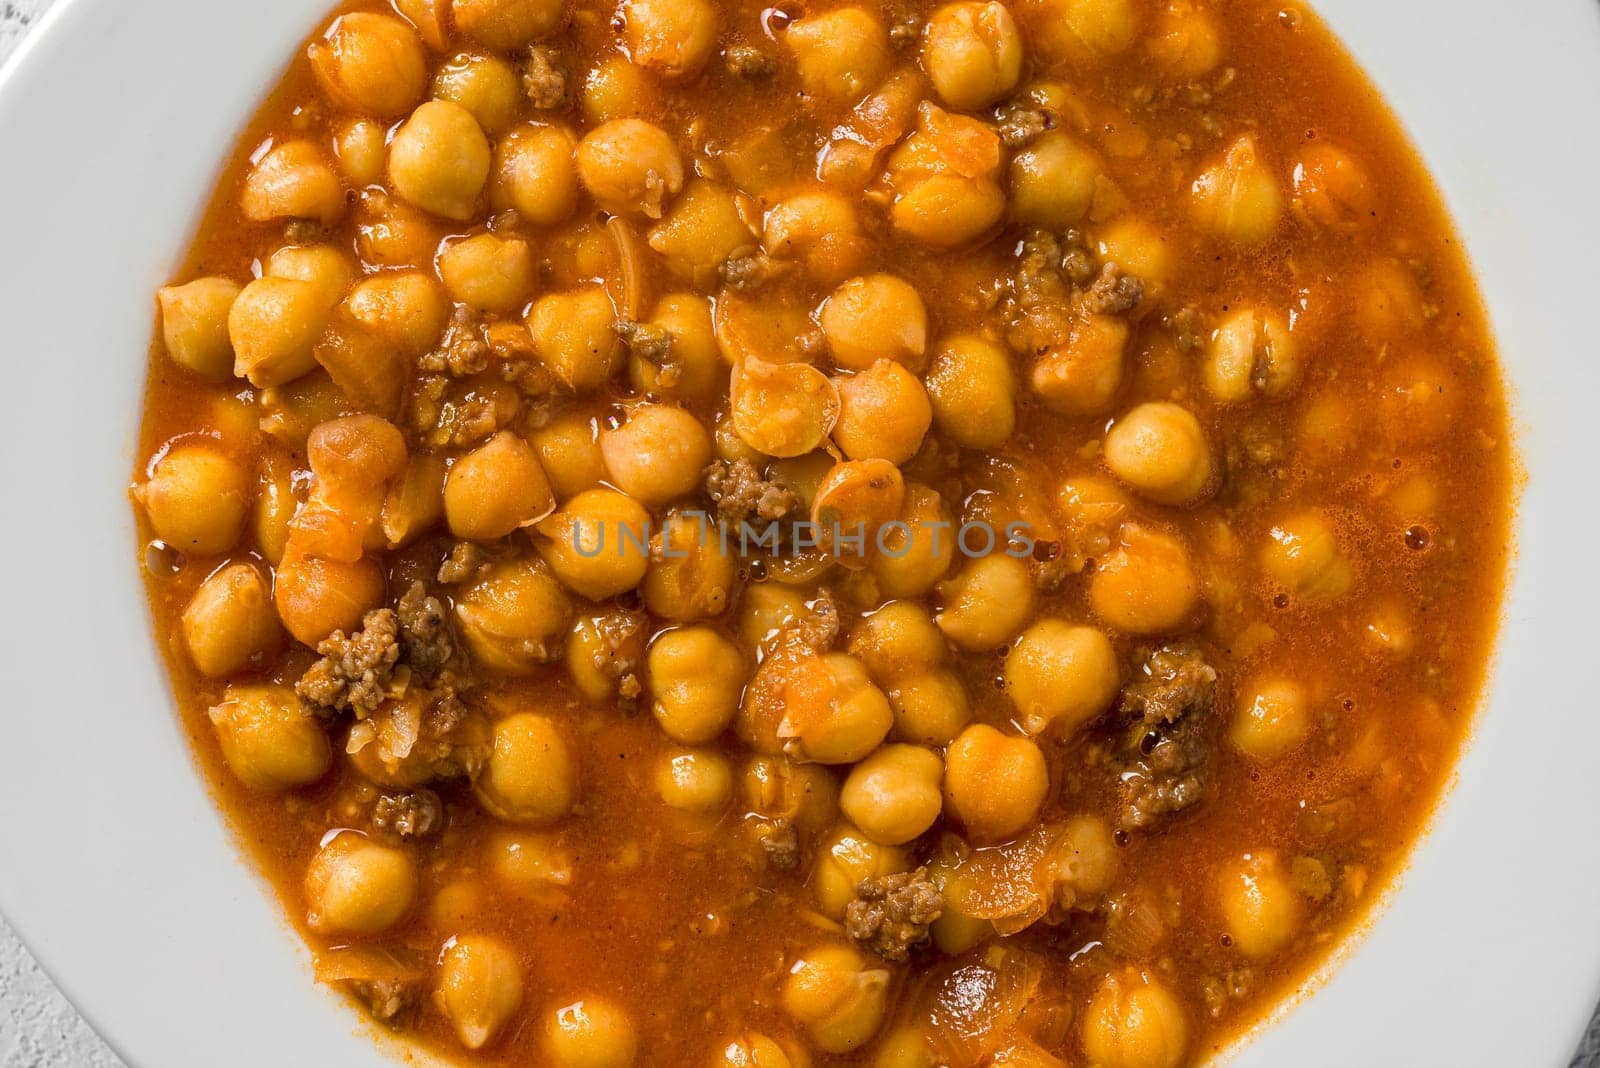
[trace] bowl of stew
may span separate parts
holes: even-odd
[[[0,262],[12,335],[4,469],[15,568],[0,813],[0,905],[88,1018],[135,1064],[373,1063],[1176,1067],[1204,1063],[1562,1063],[1600,989],[1600,921],[1592,912],[1600,791],[1582,761],[1600,737],[1581,684],[1595,574],[1588,545],[1594,201],[1600,29],[1592,9],[1526,11],[1509,27],[1490,6],[1180,0],[959,0],[955,3],[479,0],[304,0],[232,11],[65,0],[0,80],[1,191],[16,216]]]

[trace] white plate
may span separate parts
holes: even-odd
[[[241,863],[192,765],[148,633],[125,489],[131,467],[155,288],[169,277],[238,128],[329,0],[62,0],[0,77],[0,362],[0,495],[8,594],[0,645],[0,905],[43,964],[104,1036],[139,1068],[385,1064],[350,1010],[312,986],[305,953],[263,888]],[[1589,631],[1600,600],[1592,538],[1600,447],[1600,269],[1600,8],[1591,0],[1326,0],[1321,8],[1388,96],[1437,174],[1477,264],[1516,394],[1528,483],[1521,524],[1521,556],[1490,708],[1459,771],[1460,783],[1387,913],[1328,986],[1244,1052],[1241,1064],[1563,1066],[1600,991],[1600,720],[1587,679],[1598,657]]]

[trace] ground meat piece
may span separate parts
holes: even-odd
[[[490,559],[476,543],[463,541],[455,544],[437,572],[436,579],[441,584],[456,584],[474,580],[489,565]]]
[[[733,526],[755,520],[764,525],[781,519],[799,509],[800,500],[792,490],[780,483],[764,479],[756,467],[746,459],[719,461],[708,467],[703,478],[707,496],[716,507],[719,519]]]
[[[729,44],[724,53],[724,59],[728,72],[736,77],[753,80],[769,77],[777,70],[777,63],[769,54],[754,46],[743,43]]]
[[[908,12],[894,18],[888,32],[891,44],[896,48],[903,48],[915,44],[922,35],[923,22],[917,15]]]
[[[1080,306],[1087,314],[1116,315],[1132,311],[1140,305],[1144,296],[1144,286],[1140,279],[1124,272],[1115,263],[1106,263],[1098,276],[1081,298]]]
[[[404,839],[425,837],[440,827],[443,817],[443,804],[438,795],[431,790],[420,789],[411,792],[381,795],[375,804],[371,819],[374,828],[381,832],[393,834]]]
[[[1211,708],[1218,674],[1207,662],[1201,649],[1189,643],[1177,643],[1159,647],[1147,653],[1135,674],[1135,680],[1122,691],[1121,705],[1124,712],[1137,716],[1146,724],[1172,724],[1189,714],[1205,715]]]
[[[762,288],[780,272],[781,266],[757,249],[746,252],[737,252],[721,264],[718,269],[719,277],[728,288],[738,291],[753,291]]]
[[[1187,719],[1174,726],[1139,730],[1136,751],[1143,755],[1126,766],[1119,783],[1120,812],[1117,824],[1124,830],[1148,828],[1160,818],[1187,808],[1204,798],[1207,786],[1203,772],[1209,755],[1209,747],[1200,732],[1198,719]]]
[[[798,832],[791,821],[780,818],[771,822],[769,831],[761,837],[760,844],[769,866],[773,871],[786,872],[794,871],[798,867],[800,859],[800,849]]]
[[[1054,126],[1052,117],[1049,113],[1026,102],[1013,102],[1001,106],[995,113],[995,128],[1003,144],[1008,148],[1017,149],[1025,146]]]
[[[889,961],[901,961],[907,958],[911,949],[926,942],[929,937],[929,928],[941,915],[943,906],[942,893],[923,867],[909,873],[899,873],[861,881],[856,888],[857,897],[846,906],[845,923],[847,935]]]
[[[419,1003],[422,985],[419,981],[366,980],[348,983],[349,990],[375,1019],[385,1024],[396,1025]]]
[[[1172,333],[1179,347],[1186,351],[1195,351],[1202,347],[1206,338],[1202,331],[1198,309],[1192,305],[1187,305],[1166,317],[1165,324]]]
[[[642,678],[644,653],[648,631],[645,618],[639,613],[617,610],[600,614],[592,618],[594,632],[600,640],[597,646],[584,645],[584,654],[601,677],[615,682],[617,695],[625,706],[632,705],[643,691]],[[574,654],[576,650],[569,648],[569,654]]]
[[[487,368],[490,349],[485,339],[482,323],[464,306],[457,306],[443,337],[436,348],[419,359],[418,367],[421,372],[432,374],[446,373],[459,377],[480,373]]]
[[[525,94],[535,108],[547,110],[558,109],[566,103],[568,78],[566,67],[559,50],[547,45],[533,45],[522,67],[522,82]]]
[[[284,235],[286,242],[293,244],[306,244],[321,243],[327,239],[327,231],[319,222],[309,219],[292,219],[285,224]]]
[[[324,712],[337,712],[348,708],[354,710],[358,718],[366,718],[383,700],[402,650],[397,613],[387,608],[367,612],[361,628],[347,637],[342,631],[336,631],[318,645],[319,660],[312,664],[296,684],[296,692],[315,709]]]
[[[455,654],[455,645],[450,631],[444,606],[438,599],[428,595],[422,582],[413,582],[397,603],[396,610],[404,659],[414,672],[427,680],[434,679]]]
[[[800,641],[815,651],[822,652],[832,647],[841,629],[841,619],[839,611],[830,590],[825,587],[819,590],[816,597],[809,604],[807,613],[800,621],[797,628],[797,635]]]
[[[671,388],[680,381],[684,370],[682,362],[675,354],[674,335],[666,329],[655,325],[624,318],[614,323],[614,331],[627,347],[630,354],[658,368],[657,383],[664,388]]]

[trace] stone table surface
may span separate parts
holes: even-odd
[[[123,1062],[107,1048],[38,967],[4,920],[0,917],[0,1068],[123,1068]],[[5,58],[54,0],[0,0],[0,61]],[[1600,1016],[1592,1023],[1572,1063],[1573,1068],[1600,1068]]]

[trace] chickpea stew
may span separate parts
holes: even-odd
[[[1285,1001],[1360,924],[1420,832],[1468,729],[1493,641],[1510,544],[1512,459],[1502,386],[1471,274],[1425,171],[1363,77],[1311,13],[1255,0],[971,0],[764,7],[744,0],[622,0],[616,9],[550,0],[362,0],[320,25],[241,141],[180,273],[160,294],[134,497],[148,590],[187,730],[218,799],[313,952],[316,976],[422,1047],[469,1064],[1169,1068],[1203,1061]]]

